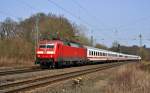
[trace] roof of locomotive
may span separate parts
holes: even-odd
[[[42,40],[38,42],[40,43],[39,44],[53,43],[58,43],[70,46],[75,47],[83,47],[82,44],[81,44],[77,42],[70,41],[60,40]]]
[[[41,44],[50,43],[64,43],[62,41],[58,40],[42,40],[38,42]]]

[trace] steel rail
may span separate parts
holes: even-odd
[[[9,84],[4,84],[0,85],[0,93],[11,93],[20,91],[27,90],[40,87],[41,86],[48,84],[48,85],[58,82],[72,78],[83,75],[95,72],[102,70],[103,70],[117,66],[119,66],[125,63],[126,62],[120,62],[118,63],[110,63],[106,65],[102,66],[101,65],[97,67],[93,68],[89,68],[89,69],[82,70],[71,72],[61,74],[50,76],[52,75],[48,76],[50,75],[34,78],[32,78],[20,81],[8,83]]]
[[[37,68],[33,67],[35,68],[24,68],[20,69],[6,70],[7,71],[3,70],[5,71],[0,71],[0,76],[10,75],[14,74],[18,74],[23,73],[32,72],[41,71],[42,69],[35,67]]]

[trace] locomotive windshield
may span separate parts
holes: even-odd
[[[43,44],[38,46],[40,47],[38,48],[54,48],[54,45],[52,44]]]

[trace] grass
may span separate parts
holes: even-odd
[[[22,67],[26,66],[30,66],[34,65],[34,62],[30,60],[21,59],[17,58],[12,58],[2,57],[4,58],[0,58],[0,67],[11,67],[24,66]]]
[[[33,44],[22,39],[15,38],[10,40],[8,39],[4,40],[0,40],[0,67],[9,66],[9,67],[12,66],[29,65],[32,65],[33,64],[32,60],[34,59],[34,48]]]
[[[128,65],[121,68],[114,74],[114,78],[110,81],[108,85],[105,89],[105,93],[149,93],[150,89],[149,86],[150,88],[150,75],[148,71],[143,69],[141,69],[141,65],[143,68],[143,64],[137,64],[133,65]]]
[[[150,65],[150,61],[142,61],[141,63],[144,65]]]

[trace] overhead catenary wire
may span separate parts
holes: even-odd
[[[150,19],[150,16],[145,16],[147,17],[143,17],[135,20],[127,24],[118,26],[118,29],[121,29],[131,27],[134,25],[135,25],[143,21],[146,21]]]
[[[92,25],[86,21],[79,17],[75,15],[71,12],[58,4],[52,0],[48,0],[49,2],[59,8],[73,17],[77,19],[85,24],[89,26],[93,29],[101,30],[100,29],[100,28],[93,25]]]
[[[26,6],[32,10],[37,11],[39,10],[26,2],[22,0],[17,0],[17,2],[19,2],[21,4]],[[32,13],[33,13],[33,12],[32,11]]]
[[[80,9],[83,10],[84,13],[88,14],[86,16],[88,16],[90,18],[94,19],[95,21],[97,21],[98,23],[101,24],[102,27],[103,29],[98,29],[98,31],[101,31],[101,34],[104,34],[102,31],[113,31],[114,30],[114,28],[110,27],[108,25],[104,24],[101,20],[99,20],[99,18],[97,16],[89,12],[88,9],[86,8],[76,0],[72,0],[74,2],[74,4],[76,4]],[[111,37],[107,34],[107,37]],[[92,35],[91,37],[93,37]],[[103,27],[103,26],[105,26]],[[105,28],[104,28],[105,27]],[[106,28],[107,27],[107,28]],[[92,39],[92,38],[91,38]],[[96,38],[95,38],[96,39]],[[91,40],[92,41],[92,40]],[[95,40],[96,41],[96,40]]]
[[[78,0],[72,0],[79,8],[83,10],[83,13],[84,11],[87,15],[85,16],[88,16],[96,21],[98,21],[100,25],[101,24],[103,26],[109,26],[105,24],[100,20],[99,19],[97,16],[89,12],[87,8],[83,7],[83,5],[82,5],[78,2],[76,1]],[[113,28],[109,29],[106,30],[112,30]]]

